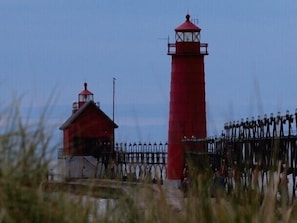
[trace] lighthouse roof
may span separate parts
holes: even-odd
[[[67,128],[76,120],[82,115],[82,113],[86,111],[89,107],[93,108],[96,112],[97,115],[104,117],[104,119],[108,120],[113,126],[114,128],[118,128],[118,125],[105,114],[93,101],[88,101],[90,102],[85,103],[82,107],[78,109],[78,111],[74,113],[61,125],[59,129],[62,130],[66,129]]]
[[[186,21],[182,24],[176,28],[175,27],[175,31],[191,31],[189,32],[198,31],[198,33],[201,29],[190,21],[190,16],[188,13],[186,16]]]
[[[94,94],[87,89],[87,84],[85,81],[84,86],[84,90],[79,93],[79,95],[92,95]]]

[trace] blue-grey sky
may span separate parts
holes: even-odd
[[[229,0],[222,1],[196,0],[152,0],[148,1],[130,0],[93,0],[89,1],[81,0],[72,1],[60,0],[1,0],[0,5],[0,80],[1,90],[0,99],[3,106],[8,105],[14,95],[22,96],[22,111],[31,110],[33,115],[43,110],[44,106],[48,106],[48,100],[53,94],[55,99],[51,104],[51,112],[48,118],[49,125],[54,125],[56,136],[63,135],[58,128],[71,114],[72,102],[77,100],[77,95],[83,88],[83,83],[87,81],[89,90],[94,93],[95,100],[100,102],[102,110],[111,117],[112,113],[112,81],[115,76],[115,120],[119,127],[116,131],[117,141],[167,141],[171,58],[167,54],[167,37],[174,43],[174,29],[185,21],[185,16],[188,12],[201,29],[201,41],[209,44],[209,55],[205,59],[207,116],[209,136],[219,135],[225,122],[261,115],[280,112],[284,113],[288,109],[292,114],[297,106],[296,95],[297,71],[297,46],[296,42],[297,30],[297,0],[251,0],[247,1]]]

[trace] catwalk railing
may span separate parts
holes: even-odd
[[[222,145],[218,147],[216,152],[218,152],[225,156],[226,160],[230,163],[239,162],[248,166],[252,164],[260,164],[264,167],[273,167],[280,161],[287,166],[288,173],[293,173],[296,169],[296,147],[297,143],[296,139],[297,119],[297,112],[293,115],[288,112],[283,117],[279,112],[276,117],[271,114],[269,118],[265,115],[262,120],[259,116],[256,121],[254,118],[240,121],[241,122],[226,123],[224,127],[225,131],[222,135],[221,140]]]
[[[63,156],[63,149],[58,149],[58,159],[63,160],[66,172],[66,178],[88,177],[105,178],[115,178],[123,180],[142,181],[163,182],[166,177],[167,155],[167,143],[116,143],[113,153],[108,151],[102,152],[96,158],[91,155],[85,155],[80,159],[76,157],[77,159],[73,156]],[[71,165],[76,167],[71,169]],[[76,164],[74,164],[74,160],[76,160]]]
[[[251,187],[256,187],[263,191],[268,179],[269,172],[275,172],[280,164],[282,173],[289,177],[289,181],[292,182],[290,190],[293,196],[296,197],[295,191],[296,187],[297,151],[297,138],[296,134],[297,126],[297,109],[295,114],[291,114],[287,111],[285,115],[278,113],[275,117],[272,113],[269,118],[267,116],[243,120],[236,122],[229,122],[224,125],[224,129],[220,137],[216,137],[204,139],[186,138],[183,141],[186,149],[190,150],[198,144],[202,144],[205,150],[220,157],[220,159],[210,163],[210,167],[215,171],[223,171],[228,182],[234,186],[236,180],[238,185],[242,185],[244,189]],[[192,156],[199,156],[199,154],[191,153]],[[254,176],[260,176],[258,179]]]
[[[123,179],[130,178],[137,180],[144,180],[151,179],[152,181],[156,181],[160,180],[162,183],[166,176],[167,154],[167,143],[133,143],[117,143],[115,147],[115,151],[114,155],[116,168],[115,174],[123,176]]]
[[[269,172],[276,171],[278,163],[281,163],[281,171],[289,176],[292,183],[292,193],[295,198],[295,193],[297,162],[297,109],[294,115],[288,112],[284,115],[279,114],[261,117],[226,123],[224,129],[219,137],[210,137],[205,139],[187,138],[182,139],[186,157],[200,157],[200,159],[194,159],[198,165],[201,160],[207,157],[209,166],[203,166],[203,168],[211,168],[213,171],[225,169],[224,174],[230,185],[237,181],[237,185],[242,185],[244,189],[251,186],[258,187],[262,192],[264,189],[264,185],[267,181]],[[167,143],[116,143],[113,153],[103,153],[98,157],[96,167],[97,172],[96,177],[100,178],[108,176],[125,180],[142,180],[163,181],[166,177],[167,155]],[[198,143],[200,144],[199,148],[203,148],[201,153],[194,150]],[[255,175],[260,175],[259,179],[255,179]]]

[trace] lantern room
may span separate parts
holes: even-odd
[[[84,90],[81,91],[78,96],[78,101],[73,103],[73,113],[77,111],[83,104],[87,102],[92,101],[94,100],[94,96],[92,92],[90,92],[87,88],[87,84],[85,81],[84,86]]]
[[[200,42],[200,33],[201,29],[197,26],[190,22],[190,15],[186,15],[186,20],[182,25],[178,26],[175,30],[175,38],[176,42]]]
[[[207,49],[208,45],[204,43],[200,43],[200,35],[201,29],[190,21],[190,15],[186,14],[186,21],[177,27],[175,29],[175,43],[168,43],[168,55],[178,54],[183,55],[208,55],[208,53]]]

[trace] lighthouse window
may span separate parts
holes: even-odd
[[[193,40],[193,33],[191,32],[185,32],[184,35],[184,41],[187,42],[192,42]]]
[[[87,102],[93,100],[93,95],[79,95],[79,101],[82,102]]]
[[[200,40],[200,33],[198,32],[194,32],[193,35],[193,41],[195,42],[199,42]]]
[[[176,42],[182,42],[183,40],[183,32],[176,32]]]

